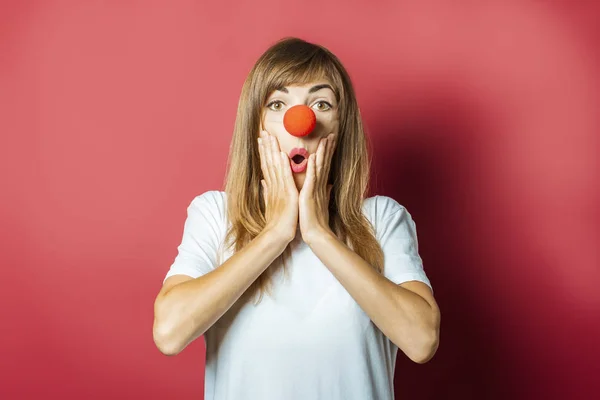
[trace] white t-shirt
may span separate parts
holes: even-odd
[[[205,333],[206,351],[205,400],[385,400],[394,398],[393,377],[398,348],[373,324],[368,316],[298,235],[291,243],[291,256],[286,263],[287,277],[278,269],[272,278],[272,296],[265,294],[258,305],[251,301],[237,303]],[[226,192],[206,191],[194,198],[187,210],[182,241],[178,248],[178,253],[165,278],[179,274],[196,278],[216,268],[218,250],[228,225],[226,214]],[[392,198],[385,196],[372,196],[363,201],[363,211],[374,227],[385,256],[384,275],[397,284],[413,280],[424,282],[431,287],[419,256],[415,224],[407,210]],[[222,260],[231,256],[230,251]]]

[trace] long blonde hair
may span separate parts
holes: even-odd
[[[369,146],[364,130],[352,83],[347,72],[337,57],[322,46],[293,37],[282,39],[270,47],[258,60],[245,80],[239,101],[224,185],[227,198],[227,214],[230,224],[222,244],[238,252],[261,232],[266,224],[261,181],[262,175],[257,140],[261,123],[262,111],[269,94],[276,89],[293,84],[303,85],[326,78],[332,85],[339,108],[339,131],[335,153],[331,165],[329,182],[333,184],[329,208],[330,227],[338,238],[379,272],[383,271],[383,252],[374,234],[373,227],[362,212],[362,205],[368,191],[370,168]],[[285,270],[285,259],[290,253],[289,245],[285,250],[250,287],[247,293],[253,294],[260,293],[259,302],[265,292],[270,292],[270,277],[281,261]]]

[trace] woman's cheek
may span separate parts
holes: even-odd
[[[269,133],[274,134],[279,134],[285,131],[283,124],[283,118],[277,115],[272,115],[271,113],[267,113],[263,119],[263,126]]]
[[[323,127],[324,127],[327,132],[327,134],[332,131],[336,129],[337,129],[338,123],[338,117],[332,114],[327,114],[320,117],[319,121]]]

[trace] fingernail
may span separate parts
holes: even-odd
[[[260,138],[258,138],[258,141],[259,145],[262,145],[262,139]]]

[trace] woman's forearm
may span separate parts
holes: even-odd
[[[242,295],[260,275],[284,250],[289,242],[279,237],[273,232],[265,230],[238,252],[233,255],[220,266],[212,271],[195,279],[190,278],[172,286],[164,288],[158,295],[155,302],[154,339],[157,346],[164,354],[172,355],[180,352],[191,342],[206,332]]]
[[[365,261],[332,234],[325,233],[309,244],[315,253],[383,333],[407,355],[415,362],[424,362],[431,358],[437,349],[439,334],[440,313],[435,300],[430,295],[428,300],[415,292],[395,284],[377,272]]]

